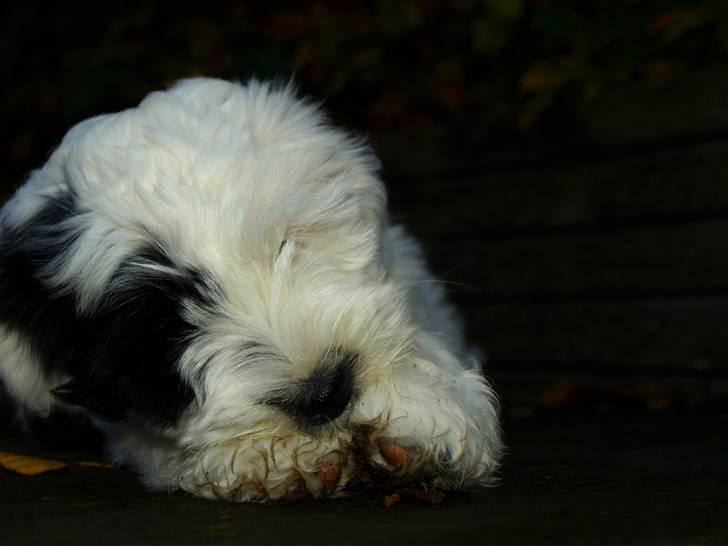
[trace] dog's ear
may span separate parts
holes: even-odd
[[[112,278],[101,302],[91,315],[80,318],[85,326],[85,334],[77,338],[73,357],[64,370],[74,379],[53,391],[55,397],[67,403],[78,405],[107,420],[129,420],[163,425],[174,421],[194,399],[192,388],[180,375],[179,361],[196,330],[183,315],[191,299],[203,300],[199,277],[190,272],[177,269],[162,255],[150,248],[125,258]]]
[[[86,408],[90,412],[109,420],[128,419],[145,422],[166,423],[174,420],[193,399],[191,388],[179,375],[177,364],[193,328],[182,316],[183,305],[198,291],[199,279],[193,274],[176,270],[161,252],[149,249],[121,258],[121,263],[95,307],[79,311],[79,296],[84,287],[84,279],[75,279],[73,288],[56,286],[54,277],[72,257],[84,225],[83,221],[70,221],[74,216],[90,212],[79,210],[71,193],[63,193],[50,198],[35,214],[18,222],[4,222],[0,239],[0,321],[26,341],[43,369],[38,373],[67,375],[74,379],[52,392],[58,400]]]
[[[30,343],[31,348],[46,371],[59,365],[67,356],[67,350],[73,337],[75,318],[75,303],[70,295],[51,288],[47,282],[46,269],[51,262],[58,260],[65,248],[72,244],[75,234],[66,221],[74,215],[76,207],[72,194],[65,192],[48,198],[35,214],[21,220],[6,214],[0,227],[0,322],[14,330]],[[12,200],[6,207],[14,206]]]

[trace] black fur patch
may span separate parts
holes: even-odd
[[[76,322],[73,300],[70,296],[55,294],[48,290],[38,278],[38,270],[54,258],[68,245],[72,243],[73,235],[61,227],[60,223],[73,215],[75,210],[74,201],[68,193],[51,201],[26,225],[20,228],[9,228],[3,225],[0,237],[0,322],[10,325],[30,339],[34,348],[42,357],[43,362],[47,367],[56,366],[70,357],[69,351],[75,336]]]
[[[46,366],[64,370],[74,379],[53,392],[59,399],[82,406],[108,420],[126,419],[164,424],[174,421],[193,400],[193,392],[177,373],[177,362],[195,329],[182,317],[182,307],[189,298],[204,299],[200,275],[191,271],[178,271],[174,274],[160,272],[141,267],[141,263],[173,266],[162,252],[152,247],[134,256],[127,257],[110,282],[113,291],[105,294],[103,303],[89,316],[77,314],[75,297],[71,294],[59,294],[49,288],[39,277],[39,269],[61,253],[74,239],[59,223],[78,212],[71,196],[51,201],[28,225],[18,229],[5,229],[0,244],[0,322],[6,323],[27,337]]]

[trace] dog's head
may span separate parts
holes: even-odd
[[[437,287],[422,288],[427,278],[415,244],[387,220],[384,190],[376,174],[377,160],[360,141],[329,127],[316,107],[295,97],[290,88],[251,82],[245,86],[196,78],[146,98],[136,109],[90,119],[70,131],[57,151],[3,209],[0,321],[26,340],[46,369],[56,401],[85,408],[109,431],[116,457],[135,463],[150,484],[238,500],[336,494],[366,467],[375,465],[393,475],[428,476],[444,485],[485,482],[495,468],[499,446],[494,400],[483,378],[464,361],[457,337],[459,333]]]

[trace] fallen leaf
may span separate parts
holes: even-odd
[[[578,406],[582,402],[585,395],[584,389],[578,385],[575,381],[569,380],[564,380],[557,383],[545,391],[542,396],[542,404],[544,408],[552,410],[564,409],[570,407]]]
[[[642,71],[649,79],[654,80],[664,79],[671,74],[673,70],[671,64],[667,62],[655,62],[644,67]]]
[[[386,508],[389,508],[394,505],[401,501],[401,498],[399,494],[395,493],[393,493],[393,494],[385,496],[383,503]]]
[[[31,476],[48,472],[57,471],[67,467],[69,465],[61,461],[24,456],[5,452],[0,452],[0,465],[4,468],[26,476]]]
[[[557,70],[555,67],[542,64],[538,64],[528,68],[521,76],[518,85],[519,90],[523,93],[527,93],[537,91],[547,91],[556,89],[561,87],[566,83],[567,79],[561,71]]]
[[[651,34],[655,34],[660,32],[673,21],[675,17],[673,13],[663,13],[653,20],[649,26],[648,30]]]

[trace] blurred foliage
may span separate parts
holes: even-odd
[[[193,12],[184,10],[179,3],[17,3],[4,6],[1,34],[3,72],[9,79],[3,104],[6,163],[11,178],[38,162],[69,125],[96,113],[132,106],[146,93],[185,76],[202,74],[233,78],[294,76],[304,92],[323,98],[338,120],[360,129],[415,127],[461,119],[502,132],[532,131],[569,118],[611,89],[634,80],[661,83],[698,67],[723,62],[728,52],[728,2],[721,0],[378,0],[368,2],[334,1],[258,3],[229,0],[207,3]]]

